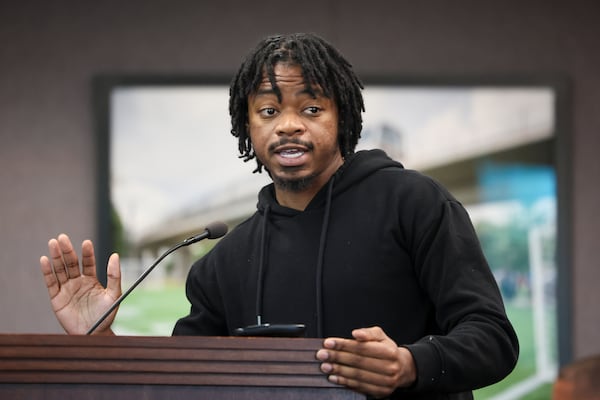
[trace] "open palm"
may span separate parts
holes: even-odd
[[[119,257],[114,253],[109,260],[107,270],[107,288],[103,287],[97,279],[95,258],[92,241],[87,240],[82,243],[81,266],[77,255],[67,235],[62,234],[56,239],[52,239],[48,242],[49,256],[40,257],[41,268],[51,301],[52,308],[58,320],[68,334],[85,334],[94,323],[115,301],[121,293]],[[116,310],[96,329],[96,333],[111,334],[110,327],[116,314]]]

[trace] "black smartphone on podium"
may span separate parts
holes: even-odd
[[[265,323],[263,324],[252,325],[242,328],[238,328],[233,332],[237,336],[251,336],[274,337],[304,337],[305,331],[305,325],[301,324],[273,324]]]

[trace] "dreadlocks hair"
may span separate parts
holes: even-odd
[[[279,63],[290,63],[300,66],[308,93],[314,96],[313,86],[319,86],[326,97],[333,99],[338,107],[338,143],[343,158],[353,154],[362,130],[362,112],[364,112],[364,104],[361,92],[363,85],[352,69],[351,64],[330,44],[314,34],[297,33],[286,35],[278,35],[265,38],[253,49],[243,61],[230,86],[229,112],[231,119],[231,133],[238,138],[238,146],[241,158],[245,161],[256,159],[257,167],[253,172],[262,172],[263,165],[255,155],[248,129],[248,99],[251,94],[255,93],[264,77],[268,78],[278,99],[282,101],[281,94],[275,79],[274,68]]]

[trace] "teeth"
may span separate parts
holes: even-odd
[[[280,154],[282,157],[289,158],[297,158],[303,155],[305,153],[302,151],[300,151],[296,149],[292,149],[288,150],[285,150],[280,152]]]

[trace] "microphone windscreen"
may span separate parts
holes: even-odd
[[[209,224],[205,227],[205,229],[208,233],[208,238],[210,239],[214,239],[219,238],[223,236],[227,233],[228,229],[227,225],[225,223],[218,221],[216,221]]]

